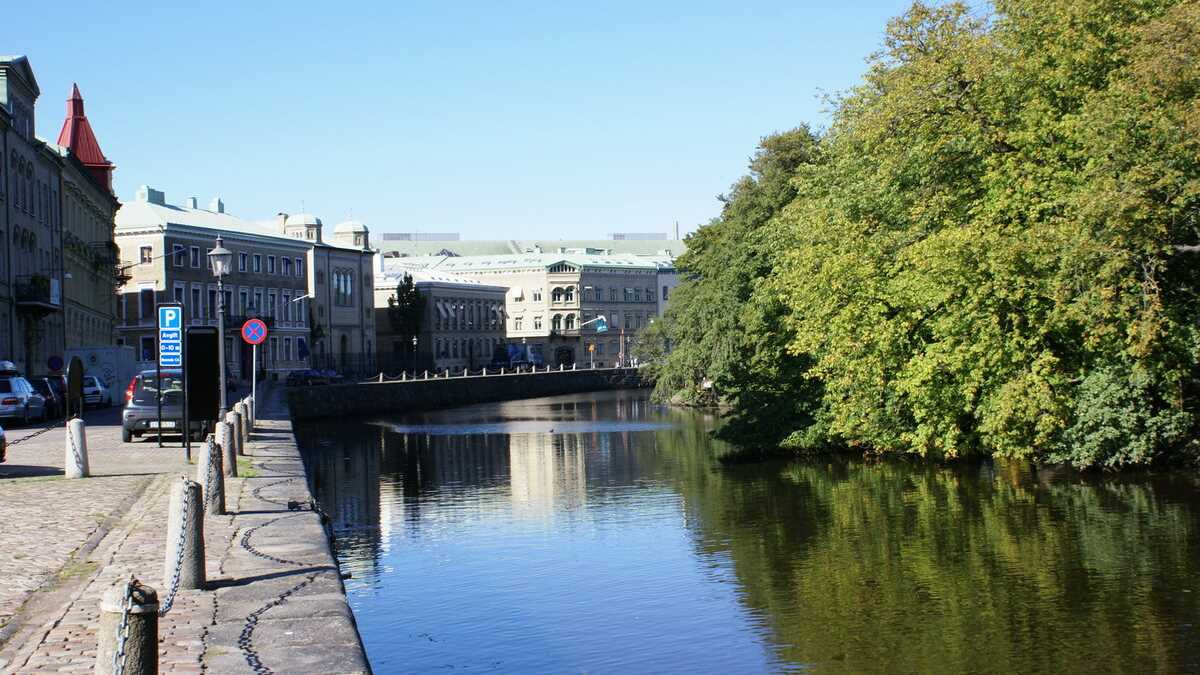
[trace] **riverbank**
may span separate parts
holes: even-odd
[[[645,386],[636,368],[565,369],[549,371],[461,376],[457,377],[437,376],[412,380],[389,380],[327,386],[292,388],[285,390],[291,419],[299,422],[312,419],[349,417],[363,415],[435,410],[473,404]]]
[[[54,425],[39,433],[12,433],[8,462],[1,466],[0,499],[5,515],[0,540],[0,672],[91,671],[95,658],[100,599],[108,588],[132,574],[162,593],[168,489],[180,473],[192,477],[196,468],[186,463],[177,440],[161,450],[153,440],[121,444],[118,409],[89,414],[88,441],[93,477],[72,480],[62,479],[63,429]],[[173,609],[159,621],[159,663],[161,672],[370,672],[320,515],[310,510],[289,511],[289,501],[307,505],[312,499],[279,390],[262,390],[259,420],[240,464],[241,478],[226,479],[227,515],[205,517],[207,590],[180,590]]]

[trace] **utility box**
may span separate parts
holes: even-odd
[[[113,394],[113,401],[119,401],[123,392],[138,372],[133,346],[97,346],[95,347],[79,347],[66,349],[64,361],[69,363],[72,357],[78,356],[83,364],[86,374],[97,377]]]

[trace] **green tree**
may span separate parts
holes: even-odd
[[[388,316],[389,324],[393,332],[399,335],[410,337],[418,334],[425,306],[425,299],[416,288],[412,275],[407,274],[398,282],[396,290],[388,299]]]

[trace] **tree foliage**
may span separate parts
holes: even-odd
[[[416,288],[412,276],[407,274],[398,282],[396,290],[388,299],[388,316],[389,324],[393,332],[399,335],[414,336],[420,332],[420,325],[425,305],[425,299]]]
[[[882,48],[871,59],[862,84],[833,101],[833,125],[818,139],[804,129],[803,152],[772,149],[798,132],[766,138],[748,177],[735,186],[720,217],[694,234],[679,266],[689,278],[674,294],[662,331],[673,348],[657,375],[660,395],[694,391],[706,377],[746,428],[772,430],[749,440],[808,447],[831,443],[941,457],[981,454],[1116,467],[1195,457],[1198,401],[1200,242],[1200,2],[1193,0],[996,0],[993,15],[979,17],[962,4],[916,5],[889,24]]]

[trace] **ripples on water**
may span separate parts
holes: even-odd
[[[848,458],[718,467],[712,458],[724,449],[708,438],[712,417],[649,405],[638,392],[609,393],[511,402],[341,425],[335,434],[317,427],[300,430],[317,496],[334,520],[339,561],[354,577],[345,583],[370,657],[377,672],[646,673],[683,672],[745,673],[799,670],[944,672],[1200,670],[1200,501],[1195,478],[1097,479],[1012,465],[933,466],[915,462],[866,463]]]

